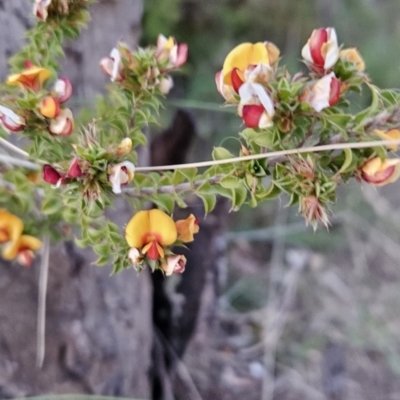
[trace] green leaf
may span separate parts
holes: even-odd
[[[222,147],[214,147],[213,151],[212,152],[212,158],[215,160],[221,160],[233,158],[235,156],[226,149]]]
[[[203,194],[197,193],[197,196],[201,198],[202,199],[205,211],[206,214],[210,213],[215,207],[216,203],[216,196],[213,194]]]
[[[269,200],[273,199],[277,197],[281,194],[281,189],[273,183],[272,182],[269,188],[262,191],[256,193],[255,195],[258,201],[259,200]]]
[[[223,178],[222,178],[220,182],[220,185],[225,188],[230,189],[234,189],[239,187],[243,184],[242,183],[241,179],[238,178],[233,176],[227,176]]]
[[[232,210],[236,211],[237,210],[239,209],[242,204],[246,201],[247,195],[247,190],[244,186],[233,189],[232,190]]]
[[[110,253],[110,247],[109,243],[103,243],[101,244],[97,244],[93,246],[93,251],[94,249],[95,253],[103,257],[109,257]]]
[[[151,200],[160,208],[170,214],[173,212],[175,204],[174,197],[170,194],[157,194],[153,196],[151,196]]]
[[[62,209],[61,197],[57,198],[51,197],[47,197],[43,202],[41,208],[41,212],[46,215],[49,215],[54,214]]]
[[[374,113],[378,110],[379,104],[379,90],[376,86],[369,84],[367,84],[371,92],[372,97],[371,106],[366,109],[355,115],[354,120],[356,124],[359,124],[353,129],[358,130],[362,127],[364,120],[369,117],[372,117]]]
[[[339,171],[339,173],[347,172],[345,171],[351,166],[353,158],[352,151],[351,149],[347,148],[344,149],[345,158],[344,162],[341,167]]]

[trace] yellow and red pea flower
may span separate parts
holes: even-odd
[[[11,241],[15,242],[21,235],[23,231],[23,224],[22,220],[13,214],[9,213],[6,209],[0,209],[0,243],[3,243]]]
[[[245,80],[245,74],[246,70],[251,69],[262,63],[263,65],[269,66],[273,65],[279,58],[280,51],[275,45],[270,42],[259,42],[254,44],[250,43],[244,43],[237,46],[229,53],[225,59],[221,73],[222,75],[223,83],[230,86],[233,86],[232,78],[232,74],[234,74],[233,79],[239,80],[240,78],[243,83]]]
[[[42,85],[51,75],[51,73],[48,69],[32,65],[30,62],[26,62],[27,68],[20,73],[9,76],[6,83],[11,86],[18,86],[35,91],[39,91],[42,87]]]
[[[5,247],[3,251],[2,256],[5,260],[12,260],[16,259],[20,264],[26,267],[30,267],[33,261],[34,257],[34,251],[40,249],[42,244],[40,240],[32,236],[28,235],[22,235],[16,240],[11,242]]]
[[[140,250],[141,254],[145,255],[151,260],[163,259],[165,254],[164,247],[173,245],[177,241],[178,234],[175,223],[171,217],[161,210],[155,209],[150,210],[143,210],[136,213],[128,223],[125,230],[125,237],[130,247]]]
[[[41,246],[41,241],[33,236],[27,235],[22,235],[24,225],[22,220],[13,214],[4,209],[0,209],[0,243],[7,243],[3,250],[2,255],[3,258],[10,261],[15,259],[23,266],[29,267],[33,261],[34,255],[33,251],[39,249]]]
[[[391,183],[395,182],[400,176],[400,159],[388,159],[382,160],[378,156],[366,162],[361,168],[361,176],[363,180],[373,185],[378,186],[382,186]]]

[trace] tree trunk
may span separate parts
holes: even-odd
[[[148,376],[150,366],[152,325],[151,319],[152,289],[148,274],[138,274],[130,270],[110,278],[110,268],[100,268],[90,265],[90,251],[78,252],[72,243],[53,247],[50,259],[46,322],[46,352],[43,369],[36,368],[36,334],[38,298],[38,262],[31,269],[25,269],[16,264],[0,262],[0,398],[50,393],[65,393],[80,392],[141,398],[150,398],[150,384]],[[101,91],[106,80],[98,65],[100,59],[107,55],[120,38],[133,45],[137,44],[142,10],[142,0],[101,1],[92,7],[92,23],[79,40],[67,48],[67,59],[64,64],[64,75],[71,79],[76,95],[90,97]],[[2,29],[0,44],[0,78],[4,79],[7,74],[6,61],[22,44],[24,32],[32,22],[30,16],[32,4],[29,0],[0,0],[0,22]],[[121,225],[131,217],[131,209],[121,202],[117,208]]]

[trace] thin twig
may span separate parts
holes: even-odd
[[[42,245],[41,262],[40,266],[39,287],[38,309],[37,320],[37,358],[36,363],[37,367],[42,368],[44,360],[45,352],[45,332],[46,310],[46,300],[48,277],[49,260],[50,248],[50,242],[48,236],[44,236]]]
[[[327,151],[347,149],[348,148],[352,149],[369,148],[380,147],[390,145],[400,145],[400,139],[388,140],[351,143],[340,143],[294,149],[270,152],[269,153],[257,154],[220,160],[215,160],[183,164],[146,167],[138,167],[134,170],[138,172],[149,171],[163,171],[183,169],[205,167],[216,165],[221,165],[245,161],[249,161],[257,159],[263,159],[280,156],[305,153]]]
[[[7,163],[18,166],[33,170],[40,170],[40,165],[36,163],[30,161],[17,158],[8,155],[4,155],[0,154],[0,162]]]
[[[183,192],[199,188],[199,187],[208,182],[211,185],[217,184],[221,180],[223,176],[221,175],[216,175],[216,176],[192,182],[187,182],[176,185],[170,185],[154,187],[132,188],[123,188],[123,193],[131,197],[141,197],[144,193],[145,195],[160,194],[169,194],[179,192]]]
[[[17,154],[26,158],[29,158],[29,154],[23,150],[16,146],[11,143],[5,139],[0,137],[0,145],[7,149],[12,151]]]

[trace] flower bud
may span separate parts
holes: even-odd
[[[100,63],[100,66],[104,73],[109,76],[112,82],[120,82],[123,78],[122,74],[123,66],[120,52],[117,48],[113,48],[109,56],[102,59]]]
[[[361,175],[362,179],[371,184],[377,186],[381,186],[395,182],[399,178],[400,174],[400,159],[386,159],[382,161],[379,157],[377,157],[369,161],[364,164],[361,169]]]
[[[185,269],[186,263],[187,261],[185,256],[181,255],[171,255],[173,256],[168,256],[166,257],[164,262],[162,262],[161,267],[163,271],[164,271],[166,276],[169,276],[175,273],[183,273]]]
[[[26,122],[24,118],[18,115],[10,109],[6,107],[2,106],[0,106],[0,124],[4,129],[6,132],[10,133],[19,131],[23,130],[26,124]]]
[[[340,59],[353,63],[358,71],[361,72],[365,70],[365,62],[356,48],[349,48],[340,51]]]
[[[43,165],[43,175],[42,173],[43,180],[51,184],[55,185],[59,184],[59,183],[62,178],[62,176],[55,168],[48,164]]]
[[[186,63],[188,55],[188,48],[187,44],[177,44],[174,38],[170,37],[167,39],[164,35],[160,34],[157,40],[156,59],[159,61],[167,61],[167,68],[178,68]]]
[[[108,170],[109,178],[108,178],[110,182],[112,187],[112,191],[116,194],[122,193],[121,186],[125,185],[132,181],[134,174],[134,166],[130,161],[125,161],[114,165],[110,165]]]
[[[35,2],[33,8],[33,14],[39,19],[45,22],[48,16],[48,8],[53,0],[35,0]]]
[[[190,214],[190,215],[187,219],[183,220],[177,220],[175,223],[177,229],[178,235],[178,240],[180,240],[185,243],[192,242],[194,239],[194,234],[198,233],[199,231],[199,226],[197,218],[192,214]]]
[[[66,78],[62,77],[56,81],[54,87],[54,91],[56,92],[59,103],[63,103],[70,99],[72,95],[73,90],[71,82]]]
[[[339,45],[338,47],[336,32],[334,28],[320,28],[313,31],[312,34],[307,43],[302,50],[302,56],[307,62],[310,68],[314,71],[322,74],[334,66],[339,58]]]
[[[46,96],[41,102],[39,106],[39,111],[41,115],[47,118],[52,119],[56,118],[59,114],[60,113],[60,109],[59,102],[54,98],[50,96]]]
[[[243,119],[245,125],[250,128],[265,128],[273,126],[273,118],[275,114],[275,111],[273,102],[266,90],[261,84],[255,83],[244,83],[239,90],[240,101],[238,109],[238,113]]]
[[[116,155],[120,157],[123,156],[124,156],[130,153],[132,149],[132,140],[129,138],[124,138],[118,146],[116,151]]]
[[[167,95],[170,91],[173,88],[174,84],[172,77],[168,76],[164,76],[166,77],[161,78],[160,82],[158,83],[158,87],[161,92],[163,95]]]
[[[334,105],[340,100],[341,81],[336,78],[333,72],[329,73],[331,74],[325,76],[317,81],[311,88],[302,95],[302,100],[308,103],[315,111],[319,112],[323,109]]]
[[[62,109],[59,115],[54,119],[50,122],[49,130],[52,134],[57,135],[64,136],[68,136],[73,133],[74,125],[73,115],[70,109]]]
[[[137,248],[130,248],[129,252],[128,253],[128,257],[134,266],[140,262],[142,257],[141,254]]]

